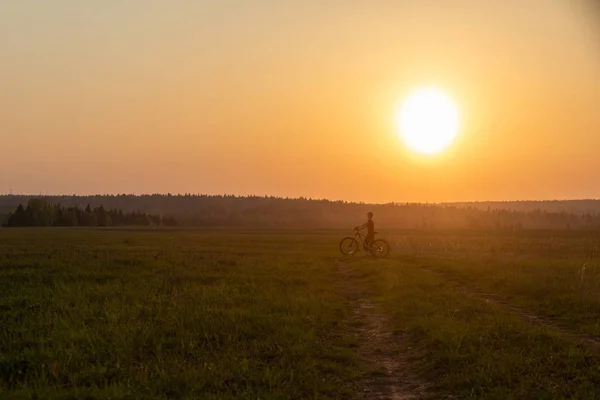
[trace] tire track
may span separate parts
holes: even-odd
[[[351,302],[353,308],[352,315],[352,324],[354,333],[358,340],[357,354],[363,367],[367,372],[354,384],[357,399],[390,400],[409,400],[426,398],[427,385],[415,379],[410,372],[410,366],[404,355],[395,350],[396,345],[402,338],[386,328],[389,324],[389,316],[379,310],[374,303],[369,300],[369,293],[362,287],[356,284],[360,277],[360,272],[351,268],[347,264],[336,262],[336,268],[340,278],[335,288]]]
[[[556,332],[564,336],[580,343],[594,353],[600,356],[600,340],[590,336],[573,332],[566,328],[559,325],[554,321],[549,318],[534,313],[524,308],[513,305],[491,294],[465,284],[461,282],[449,273],[436,270],[427,266],[420,266],[419,268],[424,271],[442,278],[448,283],[452,284],[454,288],[469,297],[482,300],[496,307],[506,311],[533,325],[537,325]]]

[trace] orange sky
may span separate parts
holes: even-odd
[[[593,19],[585,17],[584,0],[569,2],[563,0],[455,1],[435,0],[349,2],[340,0],[275,1],[217,0],[166,2],[161,0],[97,1],[58,0],[50,2],[24,0],[0,3],[0,192],[41,193],[217,193],[297,196],[377,202],[600,198],[597,173],[600,169],[600,34]],[[432,159],[410,153],[399,140],[395,125],[395,109],[411,90],[433,84],[447,91],[460,105],[463,121],[460,135],[450,150]]]

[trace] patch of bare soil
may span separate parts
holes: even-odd
[[[351,325],[358,340],[358,346],[356,350],[365,372],[362,376],[354,385],[357,399],[384,399],[397,400],[418,399],[430,396],[426,393],[427,385],[420,382],[410,373],[410,367],[406,356],[397,351],[397,344],[403,340],[402,336],[394,333],[389,327],[389,316],[380,310],[369,298],[369,292],[357,284],[360,278],[360,272],[351,268],[347,264],[339,262],[336,267],[340,278],[336,289],[352,303],[353,311]]]
[[[549,330],[557,332],[566,337],[579,342],[595,353],[600,354],[600,341],[596,338],[589,336],[572,332],[553,321],[549,318],[536,314],[524,308],[512,305],[498,298],[492,294],[488,293],[476,288],[467,286],[454,278],[448,273],[436,270],[430,267],[424,266],[420,266],[422,270],[440,277],[453,285],[455,289],[468,296],[473,298],[477,298],[513,314],[525,321],[533,325],[541,326]]]

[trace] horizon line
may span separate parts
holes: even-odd
[[[184,197],[189,196],[198,197],[202,196],[211,197],[225,197],[248,198],[254,197],[265,198],[273,198],[285,200],[301,200],[318,201],[343,202],[353,204],[380,205],[397,204],[395,205],[406,204],[448,205],[457,204],[498,203],[531,203],[554,202],[581,201],[600,201],[600,199],[592,198],[573,198],[533,200],[529,199],[519,200],[473,200],[432,202],[428,201],[400,201],[378,202],[354,201],[339,199],[335,200],[326,198],[317,198],[301,196],[297,197],[270,195],[266,194],[262,195],[252,194],[204,193],[156,193],[143,193],[137,194],[133,193],[75,194],[41,194],[11,193],[0,193],[0,197],[115,197],[119,196],[130,197],[170,196],[175,197]]]

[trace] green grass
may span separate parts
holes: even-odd
[[[361,345],[353,335],[362,322],[352,320],[353,308],[363,295],[389,316],[385,329],[395,331],[396,345],[418,380],[428,383],[433,398],[513,399],[600,398],[600,363],[597,355],[571,336],[553,328],[531,324],[515,313],[458,290],[455,283],[480,290],[554,322],[571,333],[599,334],[600,264],[596,254],[596,239],[587,232],[520,232],[511,234],[440,232],[399,232],[386,234],[393,251],[387,260],[374,260],[361,254],[343,263],[353,272],[342,276],[337,272],[338,242],[346,232],[316,232],[167,229],[0,229],[0,399],[138,399],[234,399],[343,399],[353,397],[356,381],[365,374],[376,377],[377,366],[361,364],[353,348]],[[356,294],[357,299],[348,299],[339,290],[341,281]],[[423,264],[446,275],[437,275],[421,270]]]
[[[557,332],[529,324],[511,313],[480,300],[462,294],[442,278],[422,271],[414,265],[393,259],[385,262],[364,262],[354,267],[369,270],[371,275],[365,281],[378,295],[379,304],[391,315],[391,326],[399,337],[409,339],[398,343],[398,349],[407,355],[413,368],[423,380],[431,383],[436,398],[449,394],[458,398],[491,399],[517,399],[596,398],[600,393],[597,388],[600,383],[600,365],[597,358],[588,349]]]
[[[328,247],[317,238],[296,236],[291,240],[274,235],[212,235],[207,232],[190,231],[2,230],[0,242],[0,398],[94,398],[338,398],[344,396],[344,381],[355,373],[354,354],[338,325],[345,319],[347,310],[343,300],[332,293],[332,266],[323,255]]]
[[[505,237],[501,236],[449,235],[396,236],[395,241],[403,246],[404,255],[412,254],[414,259],[403,259],[413,264],[426,265],[472,287],[492,293],[499,298],[548,318],[557,324],[577,333],[600,337],[600,316],[598,312],[600,304],[600,239],[590,232],[566,232],[553,232],[523,233]]]

